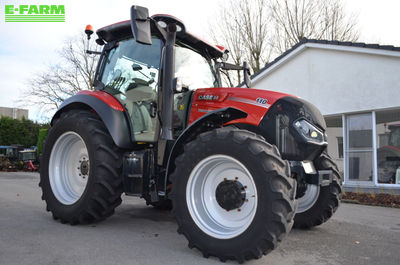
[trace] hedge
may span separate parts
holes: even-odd
[[[30,120],[23,118],[21,120],[15,119],[8,117],[0,117],[0,145],[6,145],[19,144],[25,147],[35,146],[38,142],[39,129],[49,128],[49,124],[39,124]]]

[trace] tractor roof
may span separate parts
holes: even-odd
[[[181,33],[177,32],[177,40],[184,44],[189,46],[201,53],[207,55],[211,56],[213,58],[218,58],[222,56],[225,50],[223,47],[210,44],[204,40],[186,31],[187,32]],[[133,35],[132,34],[130,20],[120,22],[98,29],[96,32],[99,37],[107,42],[115,40],[119,40]],[[167,15],[156,15],[152,17],[159,16],[169,16]]]

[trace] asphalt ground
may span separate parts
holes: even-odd
[[[103,222],[92,225],[81,225],[75,226],[65,225],[53,220],[50,213],[45,211],[45,205],[41,198],[41,192],[38,186],[39,174],[18,172],[12,173],[0,172],[0,265],[77,264],[81,265],[92,264],[119,264],[223,264],[213,257],[205,260],[199,251],[188,249],[186,238],[176,233],[177,225],[170,212],[157,210],[145,205],[141,199],[124,196],[122,205],[117,208],[115,215]],[[387,264],[400,265],[400,209],[366,206],[343,203],[332,219],[326,223],[308,231],[293,229],[276,250],[258,260],[250,261],[244,264],[290,265],[323,264]],[[227,264],[238,264],[230,260]]]

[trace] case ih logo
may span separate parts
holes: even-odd
[[[201,100],[218,100],[219,98],[219,96],[217,95],[199,95],[198,99]]]
[[[65,9],[64,5],[21,5],[17,6],[11,5],[5,5],[5,22],[65,22]]]

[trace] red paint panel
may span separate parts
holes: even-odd
[[[111,95],[103,91],[94,91],[86,90],[82,90],[77,93],[77,94],[81,94],[88,95],[95,97],[101,100],[109,106],[115,110],[123,112],[125,110],[124,109],[120,102],[115,98]]]
[[[280,98],[291,95],[265,90],[254,89],[250,88],[206,88],[204,89],[197,89],[194,94],[189,120],[189,125],[193,122],[210,111],[228,107],[233,107],[248,113],[247,118],[232,121],[227,124],[236,123],[245,123],[257,126],[267,112],[271,105],[275,103]]]

